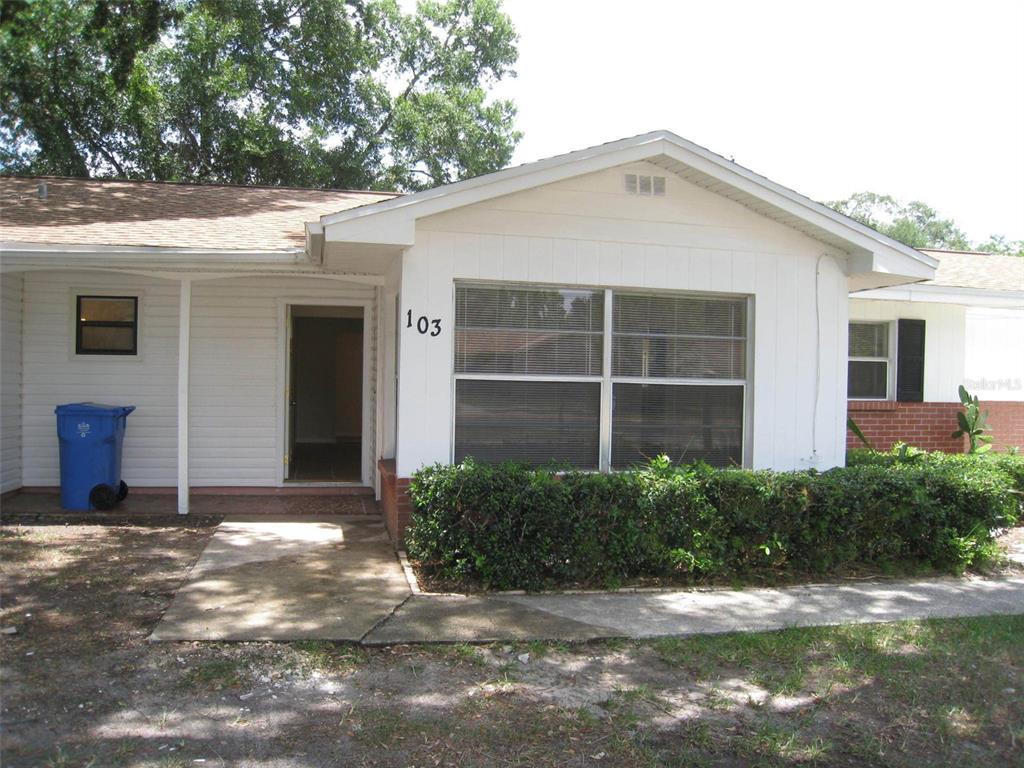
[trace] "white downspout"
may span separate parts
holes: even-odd
[[[189,426],[188,422],[189,410],[190,343],[191,297],[192,285],[190,279],[181,279],[180,284],[178,367],[177,428],[178,468],[177,493],[177,513],[185,516],[189,511]]]

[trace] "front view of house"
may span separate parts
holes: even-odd
[[[133,488],[177,488],[179,512],[188,512],[189,494],[215,488],[365,486],[379,494],[393,536],[399,537],[409,511],[404,489],[411,474],[426,464],[461,460],[551,462],[612,472],[665,452],[675,460],[776,469],[826,468],[843,463],[846,448],[848,296],[851,290],[877,289],[934,278],[937,261],[668,132],[655,132],[406,196],[366,193],[56,179],[3,179],[2,490],[57,485],[58,467],[53,408],[60,403],[91,400],[135,405],[125,442],[124,477]]]

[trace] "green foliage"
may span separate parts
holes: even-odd
[[[873,446],[856,423],[852,417],[847,417],[847,429],[852,432],[865,447],[869,449],[873,449]]]
[[[991,235],[989,240],[976,246],[976,250],[990,253],[1015,256],[1024,257],[1024,240],[1011,241],[1002,235]]]
[[[914,248],[936,248],[956,250],[970,250],[970,244],[965,233],[957,227],[953,220],[940,218],[936,210],[918,200],[903,204],[890,196],[869,192],[859,192],[843,200],[825,202],[827,206]]]
[[[395,0],[94,0],[38,0],[0,4],[0,171],[253,184],[416,189],[494,170],[507,164],[520,134],[514,129],[515,107],[508,101],[488,101],[484,89],[512,73],[517,54],[515,31],[497,0],[423,0],[414,13],[404,13]]]
[[[897,444],[888,452],[858,449],[847,452],[847,467],[873,466],[890,467],[897,465],[925,465],[937,467],[953,473],[968,472],[977,467],[982,467],[1001,476],[1001,482],[1018,494],[1024,494],[1024,457],[1014,450],[1001,453],[991,452],[980,454],[953,454],[941,452],[929,452],[902,444]]]
[[[970,395],[964,386],[960,385],[958,389],[960,400],[964,410],[957,413],[957,418],[959,429],[952,433],[951,437],[960,438],[966,435],[969,441],[969,452],[973,454],[983,453],[991,449],[992,436],[983,434],[989,430],[987,422],[988,412],[981,412],[978,397]]]
[[[773,472],[674,466],[664,456],[635,471],[609,475],[536,469],[514,464],[486,465],[467,460],[455,466],[435,465],[416,473],[409,489],[416,508],[407,535],[408,552],[429,575],[501,590],[584,583],[601,585],[639,577],[723,578],[765,571],[823,574],[856,565],[887,567],[905,563],[959,571],[991,555],[991,530],[1015,520],[1019,512],[1013,486],[1024,488],[1024,461],[1018,457],[959,457],[959,461],[863,451],[870,459],[825,472]]]

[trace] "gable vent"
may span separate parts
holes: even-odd
[[[634,174],[627,173],[625,176],[625,186],[627,193],[648,196],[664,196],[666,188],[666,177]]]

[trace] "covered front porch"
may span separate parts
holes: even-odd
[[[4,501],[5,511],[40,512],[57,497],[33,491],[53,491],[60,483],[53,408],[60,403],[87,401],[136,405],[128,423],[122,475],[132,491],[117,514],[214,514],[258,506],[271,513],[291,514],[330,507],[337,513],[376,513],[374,498],[379,491],[378,460],[393,440],[382,433],[394,419],[380,393],[388,391],[382,359],[395,351],[381,316],[382,275],[324,273],[303,268],[164,270],[101,264],[79,256],[44,268],[17,262],[5,251],[3,282],[4,411],[3,492],[27,491]],[[133,354],[82,354],[75,346],[81,335],[82,296],[106,300],[128,297],[138,312],[132,319],[137,339]],[[296,365],[295,324],[345,329],[328,339],[346,366],[345,389],[339,385],[333,367]],[[295,393],[297,377],[330,408],[318,414]],[[306,349],[304,359],[317,362],[318,349]],[[301,473],[291,466],[296,459],[304,460]]]

